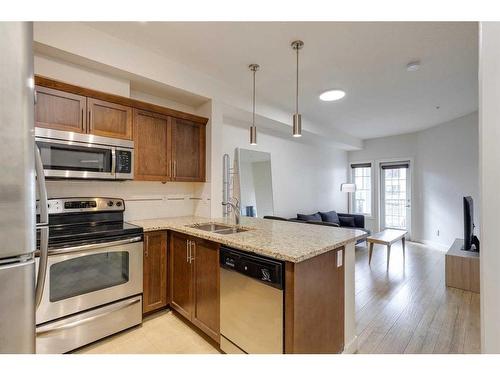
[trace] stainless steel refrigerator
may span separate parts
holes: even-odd
[[[17,22],[0,22],[0,207],[0,353],[35,353],[35,310],[40,298],[43,277],[36,278],[35,257],[37,230],[40,238],[39,252],[46,257],[48,238],[48,223],[46,193],[42,166],[34,141],[34,90],[33,67],[33,23]],[[40,213],[36,216],[36,207],[37,189],[38,184]]]

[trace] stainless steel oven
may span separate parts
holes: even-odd
[[[42,298],[36,316],[36,323],[41,324],[68,315],[109,303],[113,301],[142,293],[142,262],[143,244],[141,236],[136,236],[129,239],[50,250],[47,262]],[[39,258],[37,258],[37,268],[39,265]]]
[[[48,200],[49,224],[48,251],[44,254],[40,251],[36,259],[41,295],[36,314],[36,353],[63,353],[72,350],[119,331],[141,323],[142,318],[143,266],[143,232],[141,228],[123,221],[124,200],[115,198],[63,198]],[[41,244],[44,239],[40,235],[37,241]]]
[[[120,180],[133,179],[134,143],[130,141],[92,135],[41,128],[35,128],[35,139],[40,152],[46,178],[83,179],[97,179]]]

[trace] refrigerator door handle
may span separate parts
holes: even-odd
[[[40,217],[40,221],[36,226],[44,226],[48,225],[48,203],[47,192],[45,182],[44,170],[42,161],[39,147],[35,143],[35,167],[36,171],[39,194],[40,198],[39,207]]]
[[[48,250],[49,228],[47,227],[39,227],[40,233],[40,254],[38,272],[35,291],[35,308],[38,308],[41,302],[44,288],[45,284],[47,267],[48,259]]]

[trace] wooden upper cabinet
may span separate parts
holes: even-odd
[[[152,232],[144,234],[143,272],[143,313],[148,313],[166,307],[167,303],[167,232]]]
[[[132,140],[132,108],[118,104],[92,98],[87,98],[88,132],[88,133],[100,136]]]
[[[219,307],[220,303],[219,292],[219,244],[199,239],[193,238],[194,242],[194,258],[192,264],[194,265],[193,276],[193,289],[194,305],[192,322],[217,342],[220,342],[220,320]]]
[[[165,182],[170,180],[171,174],[170,147],[170,121],[168,117],[163,115],[141,110],[134,110],[134,152],[135,156],[134,165],[135,165],[134,178],[137,180],[161,181]]]
[[[35,107],[35,125],[38,127],[48,128],[58,130],[82,133],[86,133],[86,97],[40,86],[36,86],[36,97],[37,99]]]
[[[205,136],[205,125],[187,120],[172,118],[172,149],[173,171],[173,180],[189,182],[194,181],[205,181]]]
[[[188,243],[189,237],[172,231],[170,238],[170,295],[172,307],[187,319],[191,320],[193,308],[192,293],[192,269],[189,257],[189,252]]]

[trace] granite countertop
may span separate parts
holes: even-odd
[[[219,234],[188,227],[189,225],[207,223],[235,224],[227,218],[213,219],[201,217],[188,216],[182,217],[151,219],[131,221],[130,223],[143,227],[144,231],[171,230],[220,243],[228,246],[281,260],[297,263],[345,245],[362,237],[366,234],[360,230],[307,224],[247,217],[242,217],[240,226],[248,231],[230,234]]]

